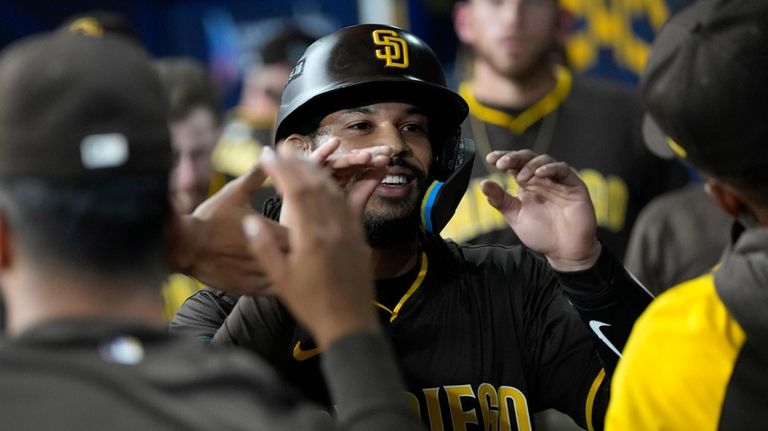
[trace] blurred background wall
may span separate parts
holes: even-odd
[[[408,28],[428,42],[443,61],[452,81],[456,82],[461,72],[461,62],[451,14],[454,0],[154,0],[75,0],[71,1],[1,0],[0,5],[0,48],[14,40],[31,33],[53,29],[71,16],[94,10],[108,10],[124,14],[152,55],[159,56],[185,55],[195,57],[208,66],[223,93],[225,107],[236,103],[243,71],[254,61],[253,55],[260,42],[286,22],[292,21],[318,37],[341,27],[363,22],[384,22]],[[694,0],[560,0],[562,5],[574,14],[573,34],[566,48],[569,63],[576,70],[634,85],[647,55],[648,45],[659,28],[669,16]]]

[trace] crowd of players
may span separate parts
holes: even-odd
[[[748,0],[699,0],[670,19],[655,39],[638,92],[582,77],[569,70],[563,48],[570,20],[556,0],[457,1],[454,10],[456,33],[470,54],[466,78],[454,92],[430,46],[406,30],[376,23],[348,27],[317,39],[293,28],[266,44],[247,78],[239,106],[224,116],[213,83],[202,65],[188,58],[151,59],[136,37],[110,14],[77,17],[55,30],[13,42],[0,53],[0,284],[5,311],[0,354],[0,424],[7,429],[341,429],[358,430],[564,429],[551,417],[533,415],[554,408],[585,429],[758,429],[768,424],[764,408],[767,353],[759,339],[768,328],[761,305],[768,304],[768,157],[768,87],[760,77],[768,61],[768,5]]]

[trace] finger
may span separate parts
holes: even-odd
[[[289,233],[290,238],[298,237],[314,229],[321,229],[335,217],[340,207],[346,206],[341,190],[336,182],[331,178],[329,174],[308,161],[297,158],[294,150],[285,147],[280,149],[280,156],[268,161],[264,168],[273,176],[276,187],[282,192],[284,205],[282,210],[287,213],[290,209],[291,217],[286,216],[292,229]]]
[[[387,167],[386,164],[369,169],[357,178],[351,186],[348,195],[349,204],[352,208],[357,220],[360,220],[368,201],[387,173]]]
[[[331,138],[324,143],[317,147],[310,155],[309,160],[318,165],[324,165],[324,162],[339,148],[341,143],[340,139],[336,138]]]
[[[526,161],[533,158],[537,156],[538,154],[532,150],[528,149],[522,149],[520,150],[499,150],[493,151],[486,156],[486,161],[490,164],[495,165],[500,159],[505,158],[512,160],[521,160]]]
[[[386,162],[388,162],[394,150],[391,146],[385,145],[380,145],[361,149],[354,149],[347,153],[331,155],[328,159],[333,161],[330,165],[335,169],[339,169],[354,166],[367,166],[375,162],[376,165]]]
[[[536,170],[540,167],[551,163],[555,163],[555,160],[550,156],[545,154],[543,155],[538,155],[526,161],[522,168],[519,171],[516,176],[516,180],[520,183],[528,181],[533,177]]]
[[[526,149],[524,150],[503,152],[496,160],[495,165],[496,168],[502,171],[515,174],[526,165],[525,164],[538,155],[538,154],[530,150]]]
[[[354,149],[350,151],[353,153],[362,152],[366,152],[370,153],[375,156],[379,155],[392,156],[394,153],[394,148],[388,145],[379,145],[375,146],[361,149]]]
[[[500,158],[509,153],[509,151],[505,151],[497,150],[489,153],[486,157],[486,162],[491,165],[496,165],[496,163]]]
[[[535,171],[535,176],[539,178],[545,178],[553,180],[553,181],[566,184],[570,182],[571,176],[578,177],[577,173],[567,164],[564,162],[554,162],[538,167]]]
[[[352,167],[364,167],[368,165],[373,158],[373,154],[366,152],[357,152],[355,153],[349,153],[334,155],[328,158],[327,162],[327,166],[334,170],[341,169],[346,169]]]
[[[499,184],[493,181],[486,180],[481,183],[481,190],[488,200],[489,204],[501,212],[509,220],[514,220],[517,216],[520,206],[520,201],[516,198],[512,196]]]
[[[264,226],[264,222],[263,218],[253,215],[249,215],[243,218],[243,230],[246,236],[249,250],[251,254],[257,261],[261,263],[262,268],[269,278],[279,283],[283,278],[287,267],[286,254],[282,253],[270,230]]]
[[[265,149],[262,160],[264,170],[269,174],[273,181],[276,189],[284,196],[294,191],[307,182],[307,178],[306,169],[299,169],[296,164],[290,161],[299,159],[295,149],[289,146],[282,146],[278,149],[280,156],[273,151]]]
[[[262,151],[262,155],[257,163],[248,171],[229,183],[225,187],[240,193],[251,195],[260,189],[261,189],[267,177],[267,173],[264,171],[261,159],[268,148],[271,150],[271,147],[265,147]]]

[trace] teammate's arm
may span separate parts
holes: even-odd
[[[652,296],[639,285],[610,252],[604,250],[597,238],[597,223],[594,209],[586,186],[573,169],[563,162],[558,162],[546,155],[539,155],[530,150],[516,151],[494,151],[487,156],[487,162],[501,170],[514,175],[520,187],[517,196],[509,195],[500,184],[485,181],[482,188],[491,205],[501,212],[510,226],[525,245],[544,256],[555,271],[566,293],[595,338],[608,375],[612,373],[633,323],[650,302]]]
[[[561,344],[564,350],[555,354],[552,360],[558,360],[572,355],[583,356],[584,351],[590,354],[573,363],[582,368],[576,374],[579,378],[573,392],[580,394],[579,404],[585,405],[583,417],[588,424],[600,429],[607,405],[607,385],[634,322],[653,298],[631,276],[611,253],[604,249],[596,237],[597,227],[595,212],[586,186],[573,169],[563,162],[558,162],[546,155],[539,155],[530,150],[516,151],[494,151],[487,156],[487,162],[514,176],[520,187],[517,196],[512,196],[499,184],[489,181],[483,183],[483,191],[491,205],[501,212],[507,222],[524,244],[532,250],[545,256],[556,275],[560,289],[564,291],[588,329],[593,343],[583,340],[576,344],[564,339]],[[597,370],[595,364],[603,364],[603,370]],[[569,313],[563,311],[564,320]]]

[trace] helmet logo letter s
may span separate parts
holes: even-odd
[[[402,38],[398,37],[398,34],[393,30],[389,30],[379,29],[372,32],[374,44],[384,48],[375,50],[375,54],[377,59],[385,60],[385,67],[407,68],[409,66],[408,49],[406,41]]]

